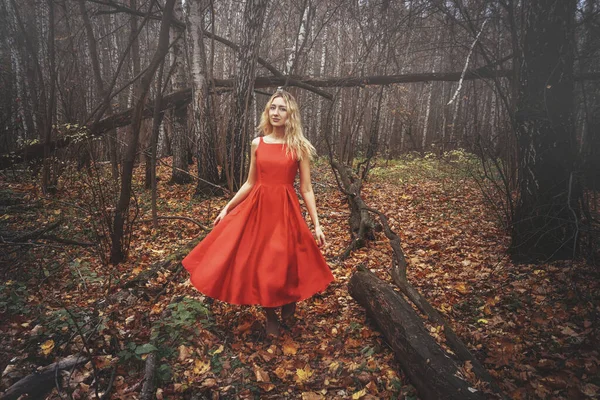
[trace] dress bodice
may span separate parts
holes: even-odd
[[[276,143],[266,143],[261,136],[256,152],[257,183],[265,185],[282,184],[293,185],[298,170],[298,161],[292,156],[286,153],[286,144]]]

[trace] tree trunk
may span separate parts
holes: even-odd
[[[190,37],[189,44],[191,48],[192,95],[193,123],[197,140],[197,147],[198,183],[196,189],[196,194],[205,194],[214,187],[207,183],[217,183],[219,179],[216,152],[214,115],[210,115],[208,85],[210,81],[207,77],[208,71],[206,53],[204,43],[204,36],[203,15],[210,2],[206,0],[194,0],[189,3],[189,8],[187,24]]]
[[[55,51],[54,34],[55,30],[54,9],[54,5],[53,0],[47,0],[49,11],[48,53],[50,77],[49,78],[49,93],[47,109],[45,113],[45,120],[42,140],[44,144],[44,154],[41,186],[43,194],[48,194],[50,190],[55,191],[50,188],[51,175],[50,144],[52,137],[52,133],[56,101],[55,90],[56,86]]]
[[[193,180],[188,171],[188,156],[190,144],[190,131],[188,121],[189,117],[188,110],[188,104],[173,107],[171,123],[172,129],[172,144],[171,148],[173,156],[171,178],[170,182],[173,184],[187,184]],[[183,41],[179,40],[174,44],[172,53],[173,53],[175,64],[173,90],[180,90],[184,88],[185,84],[189,79],[185,66],[183,47]],[[181,11],[179,4],[176,11]],[[182,15],[183,13],[177,13]]]
[[[394,351],[402,369],[409,377],[412,384],[417,388],[420,398],[425,400],[452,399],[461,400],[486,398],[482,392],[476,390],[465,380],[459,376],[471,370],[468,366],[461,366],[451,359],[429,334],[421,319],[408,302],[387,283],[381,280],[373,273],[365,269],[355,273],[349,281],[349,292],[367,311],[368,315],[374,319]]]
[[[578,248],[578,222],[580,210],[578,199],[580,188],[575,171],[575,136],[572,118],[573,94],[573,48],[574,18],[577,2],[573,0],[532,0],[529,5],[522,67],[520,73],[521,85],[515,118],[517,130],[519,157],[519,198],[516,206],[512,231],[511,252],[515,260],[527,261],[571,258],[576,256]]]
[[[24,395],[28,395],[28,398],[45,398],[48,392],[55,386],[56,376],[66,370],[71,370],[89,361],[87,357],[72,355],[40,369],[20,380],[9,388],[4,393],[2,399],[7,400],[17,399]]]
[[[238,57],[238,66],[233,88],[233,103],[228,124],[226,145],[227,149],[227,165],[225,169],[229,188],[232,191],[239,189],[245,180],[245,159],[249,136],[252,130],[249,126],[249,120],[256,73],[256,65],[262,34],[262,27],[268,0],[247,0],[244,15],[245,27]]]
[[[97,43],[85,4],[85,0],[79,0],[79,9],[83,20],[86,33],[94,79],[95,84],[98,96],[97,97],[102,101],[107,95],[104,82],[102,76],[100,64],[98,56]],[[109,148],[109,152],[111,161],[113,179],[118,179],[118,163],[116,153],[116,129],[110,129],[107,134],[107,144]],[[109,117],[113,115],[113,110],[112,105],[109,104],[106,113]]]
[[[169,32],[173,8],[175,0],[167,0],[163,10],[163,16],[160,29],[158,46],[152,60],[146,71],[140,80],[139,91],[136,95],[137,102],[133,112],[129,138],[123,163],[121,187],[119,198],[115,212],[113,227],[113,231],[111,234],[112,243],[111,252],[111,263],[117,264],[124,260],[127,254],[126,248],[123,246],[124,228],[125,223],[128,217],[131,193],[131,188],[134,165],[143,113],[146,100],[152,80],[157,69],[164,58],[168,50],[169,40]]]

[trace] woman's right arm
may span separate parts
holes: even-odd
[[[255,152],[259,142],[260,138],[255,138],[252,142],[251,147],[251,151],[250,166],[248,176],[246,181],[234,196],[227,204],[222,210],[214,221],[212,226],[215,226],[232,210],[247,197],[254,185],[256,181],[256,169]]]

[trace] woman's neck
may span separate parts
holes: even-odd
[[[285,136],[285,127],[273,127],[273,130],[271,134],[274,138],[281,139],[283,139]]]

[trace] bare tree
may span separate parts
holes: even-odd
[[[230,190],[237,190],[242,184],[244,180],[244,170],[249,134],[251,130],[249,123],[249,116],[254,84],[254,78],[256,74],[256,62],[262,34],[263,23],[267,4],[267,0],[247,0],[244,12],[245,27],[242,38],[242,42],[238,56],[238,63],[237,74],[234,81],[233,98],[233,105],[230,114],[227,131],[227,164],[224,169]]]
[[[163,14],[157,48],[151,61],[144,74],[141,78],[135,94],[136,104],[132,117],[129,138],[123,162],[121,188],[118,202],[116,207],[112,233],[111,234],[111,262],[115,264],[119,263],[125,259],[127,254],[127,249],[124,245],[124,228],[128,215],[131,196],[131,186],[133,175],[133,171],[144,108],[150,87],[156,71],[167,53],[169,45],[169,32],[175,0],[167,0],[163,10]]]
[[[217,164],[214,116],[210,104],[214,104],[209,95],[209,85],[211,81],[208,77],[207,57],[204,42],[204,16],[211,2],[205,0],[195,0],[187,3],[189,8],[188,12],[187,29],[189,36],[188,42],[191,52],[192,95],[193,123],[197,144],[198,185],[196,189],[197,194],[210,193],[214,186],[210,183],[217,183],[219,179]]]

